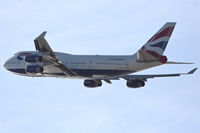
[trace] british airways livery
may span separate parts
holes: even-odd
[[[190,64],[192,63],[178,62],[173,62],[167,61],[167,57],[163,55],[163,53],[168,43],[170,37],[174,29],[176,22],[168,22],[152,37],[147,41],[145,45],[140,48],[135,54],[131,55],[124,56],[96,55],[75,55],[58,52],[54,52],[49,45],[45,39],[45,31],[34,40],[36,51],[27,51],[19,52],[6,61],[4,66],[7,70],[19,75],[35,77],[54,77],[73,78],[77,78],[84,79],[84,85],[87,87],[100,87],[102,84],[102,80],[110,84],[112,83],[111,80],[115,80],[124,79],[127,81],[126,85],[131,88],[136,88],[144,86],[146,81],[150,78],[161,77],[168,77],[184,75],[191,74],[195,72],[196,68],[187,73],[164,74],[142,75],[128,75],[136,72],[146,69],[165,64]]]

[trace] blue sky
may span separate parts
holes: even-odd
[[[53,78],[34,78],[17,76],[7,71],[1,66],[0,69],[0,133],[42,133],[46,132],[51,133],[64,133],[68,132],[79,133],[108,133],[112,132],[119,133],[123,132],[130,133],[136,132],[145,133],[175,133],[179,132],[186,133],[191,132],[196,133],[200,132],[200,95],[199,70],[193,75],[174,78],[164,78],[150,79],[147,83],[145,87],[137,89],[130,89],[125,86],[125,80],[114,81],[112,85],[104,83],[101,88],[93,89],[84,88],[82,80],[77,80]],[[132,54],[138,50],[165,22],[172,21],[178,22],[165,52],[169,60],[178,61],[185,61],[196,62],[192,65],[164,65],[141,72],[138,74],[155,73],[163,73],[186,72],[195,67],[199,67],[200,63],[200,43],[199,39],[200,35],[200,2],[197,0],[175,0],[171,1],[163,0],[153,0],[149,1],[141,0],[125,0],[121,1],[107,0],[96,1],[92,0],[75,0],[71,1],[67,0],[61,0],[53,1],[45,0],[41,1],[29,0],[8,0],[1,1],[0,16],[0,24],[1,56],[0,61],[2,65],[11,55],[22,50],[34,50],[34,46],[33,39],[43,31],[48,30],[46,38],[51,46],[55,51],[60,51],[75,54],[92,54],[125,55]]]

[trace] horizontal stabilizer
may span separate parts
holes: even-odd
[[[195,63],[185,62],[177,62],[169,61],[165,63],[168,64],[193,64]]]

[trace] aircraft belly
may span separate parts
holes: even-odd
[[[122,63],[122,65],[120,64],[115,65],[102,63],[94,63],[96,64],[85,66],[83,65],[82,67],[80,64],[80,66],[72,68],[71,69],[80,76],[85,77],[91,77],[89,78],[96,76],[113,76],[127,74],[132,73],[132,70],[127,69]]]
[[[125,74],[133,72],[129,70],[113,70],[99,69],[71,69],[80,76],[85,77],[93,77],[95,75],[102,75],[106,76],[104,75],[111,76],[120,75]]]

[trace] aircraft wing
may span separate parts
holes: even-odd
[[[120,80],[120,78],[122,78],[126,80],[137,80],[148,81],[146,80],[150,78],[163,77],[174,77],[178,76],[185,75],[193,74],[197,69],[198,68],[195,68],[190,71],[186,73],[182,73],[166,74],[160,74],[144,75],[125,75],[113,77],[105,77],[93,79],[94,80],[103,80],[108,83],[111,84],[112,84],[111,80]]]
[[[37,37],[34,41],[36,50],[40,51],[41,52],[46,52],[53,53],[53,52],[45,38],[44,38],[47,32],[45,31]]]
[[[145,81],[150,78],[161,77],[172,77],[184,75],[192,74],[198,69],[196,68],[195,68],[190,71],[186,73],[181,73],[167,74],[161,74],[147,75],[125,75],[121,77],[118,78],[122,78],[126,80],[133,80],[137,79]]]
[[[66,75],[71,76],[77,75],[76,73],[71,70],[71,69],[64,65],[60,59],[55,55],[53,51],[44,37],[45,37],[46,32],[45,30],[42,34],[37,37],[34,41],[36,50],[43,54],[43,57],[45,61],[46,61],[48,65],[53,64],[53,66],[54,66],[66,74]]]

